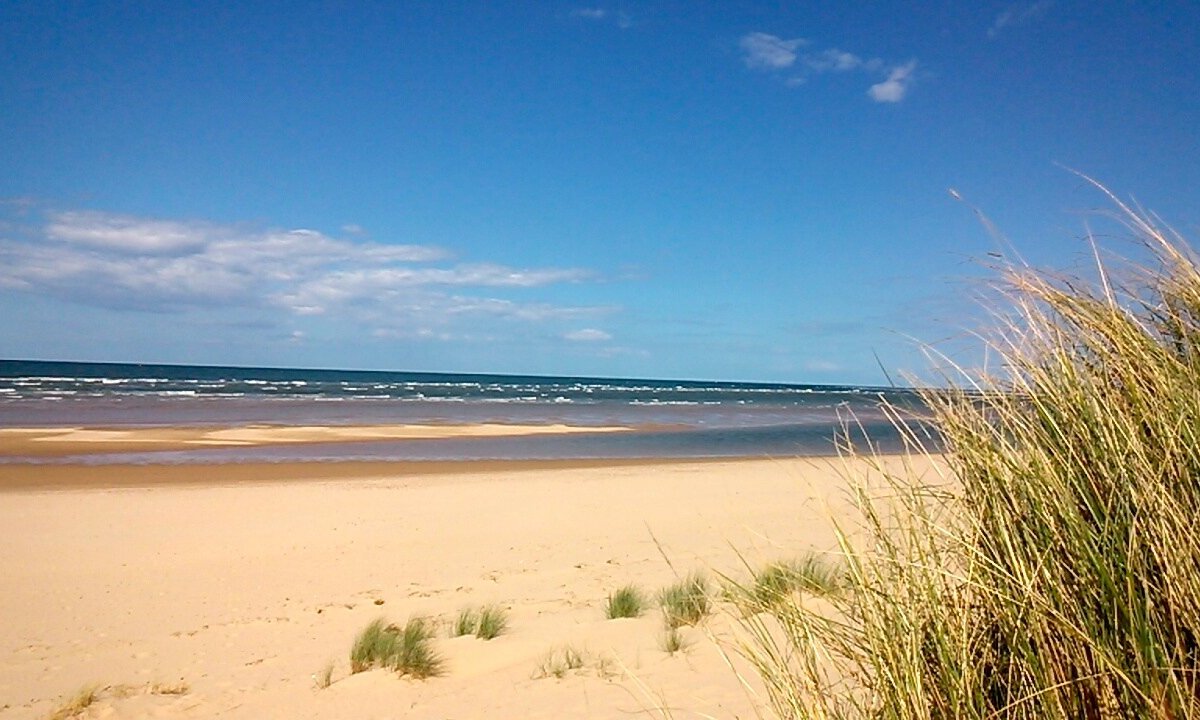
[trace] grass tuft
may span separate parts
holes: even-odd
[[[772,562],[755,573],[752,591],[753,600],[762,608],[769,608],[788,600],[795,592],[805,592],[817,595],[835,595],[842,587],[845,581],[845,569],[819,555],[809,554],[796,560]]]
[[[458,637],[468,635],[473,635],[482,640],[491,640],[504,633],[509,627],[508,611],[497,605],[488,605],[483,607],[473,608],[463,608],[450,625],[450,637]]]
[[[478,614],[478,623],[475,633],[476,637],[486,641],[496,638],[507,630],[509,621],[507,611],[501,607],[494,604],[481,608]]]
[[[664,620],[668,628],[676,628],[683,625],[695,625],[711,612],[711,601],[707,579],[701,572],[693,572],[681,580],[662,590],[659,596],[660,603],[664,616]]]
[[[66,700],[48,716],[48,720],[66,720],[77,717],[98,700],[102,689],[100,685],[89,685],[82,688]]]
[[[479,612],[477,608],[464,608],[458,614],[450,626],[450,637],[459,637],[474,634],[479,626]]]
[[[639,617],[644,611],[647,599],[640,589],[633,585],[627,585],[608,595],[605,607],[605,614],[608,619],[633,618]]]
[[[533,675],[534,679],[540,679],[552,677],[560,679],[566,676],[569,672],[582,669],[586,666],[586,654],[574,647],[569,645],[554,649],[546,656],[538,666]]]
[[[659,646],[662,651],[670,655],[686,650],[692,643],[684,637],[678,626],[666,626],[663,632],[659,639]]]
[[[140,695],[180,696],[190,692],[190,685],[183,680],[173,683],[156,682],[144,685],[119,684],[103,686],[96,684],[83,687],[47,716],[47,720],[68,720],[83,716],[87,710],[104,696],[110,699],[124,699]]]
[[[432,647],[433,629],[432,623],[426,618],[416,617],[410,619],[403,627],[388,623],[382,618],[372,621],[357,637],[350,652],[351,672],[356,673],[376,667],[386,667],[401,674],[420,679],[441,675],[444,671],[444,661]]]
[[[377,666],[385,665],[398,651],[398,639],[396,633],[389,631],[387,621],[383,618],[377,618],[361,631],[354,641],[350,653],[351,673],[359,673]]]
[[[596,675],[605,680],[610,680],[624,676],[624,671],[619,660],[613,656],[607,654],[603,654],[596,660],[595,665]]]
[[[1014,267],[1007,270],[1008,298],[993,344],[1001,374],[965,374],[957,387],[925,392],[946,453],[922,476],[912,455],[900,465],[865,455],[851,471],[858,518],[838,535],[847,567],[842,590],[814,604],[786,598],[768,614],[747,615],[742,621],[751,638],[746,654],[763,677],[776,713],[785,718],[1071,719],[1200,719],[1200,499],[1200,265],[1178,236],[1118,203],[1153,259],[1116,277],[1103,267],[1095,284]],[[923,439],[910,431],[912,453],[924,453]]]
[[[321,671],[313,676],[317,689],[327,689],[332,685],[335,666],[334,662],[330,660],[323,667]]]

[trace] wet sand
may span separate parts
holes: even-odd
[[[271,425],[180,427],[80,427],[0,428],[0,457],[63,457],[77,455],[184,450],[211,448],[255,447],[281,444],[362,442],[384,440],[428,440],[459,438],[485,438],[620,432],[631,428],[612,426],[571,426],[559,424],[527,425],[485,423],[481,424],[329,425],[300,426]]]

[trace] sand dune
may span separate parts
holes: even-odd
[[[728,637],[730,618],[718,613],[703,628],[685,630],[692,647],[672,656],[659,649],[661,619],[654,613],[632,620],[605,620],[602,608],[607,593],[628,582],[654,591],[691,568],[743,573],[739,552],[752,564],[833,546],[826,516],[840,511],[843,483],[831,460],[790,459],[693,463],[498,466],[465,462],[455,471],[391,475],[384,464],[354,466],[358,471],[300,482],[221,483],[221,466],[142,468],[163,476],[145,486],[81,487],[52,476],[89,470],[43,466],[47,485],[0,493],[0,533],[3,537],[0,648],[0,718],[46,717],[66,696],[91,683],[104,688],[86,717],[359,718],[628,717],[666,703],[677,717],[752,717],[754,704],[710,637]],[[462,607],[486,603],[509,608],[512,628],[494,641],[440,636],[435,644],[448,661],[447,675],[420,682],[377,670],[350,676],[347,653],[356,632],[379,615],[401,623],[417,613],[449,621]],[[583,652],[587,665],[560,678],[535,678],[548,653],[567,644]],[[333,683],[321,690],[316,680],[331,661]],[[206,484],[187,473],[208,473]]]

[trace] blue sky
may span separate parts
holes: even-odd
[[[1066,168],[1084,172],[1159,214],[1185,235],[1196,236],[1200,179],[1200,10],[1192,3],[1065,2],[811,3],[789,2],[305,2],[269,3],[15,2],[0,11],[0,357],[879,384],[888,372],[928,374],[923,342],[970,364],[985,260],[1001,247],[973,212],[978,207],[1030,263],[1058,268],[1086,265],[1088,228],[1119,253],[1129,251],[1118,228],[1094,213],[1106,200]]]

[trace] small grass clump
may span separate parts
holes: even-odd
[[[753,598],[761,607],[768,608],[788,599],[794,592],[805,592],[818,595],[832,595],[839,591],[845,580],[845,569],[813,553],[796,560],[772,562],[755,573],[752,589]]]
[[[508,629],[509,623],[508,614],[505,609],[497,605],[489,605],[477,608],[463,608],[451,624],[450,631],[451,637],[458,637],[468,635],[473,635],[482,640],[491,640],[502,634]]]
[[[444,672],[444,661],[432,647],[433,628],[427,618],[411,618],[403,627],[387,623],[385,619],[379,618],[368,625],[357,637],[350,652],[351,672],[356,673],[376,667],[385,667],[404,675],[422,679],[439,675]]]
[[[118,684],[101,686],[96,684],[83,687],[47,716],[47,720],[68,720],[83,716],[87,710],[103,697],[118,700],[143,695],[180,696],[190,692],[190,684],[181,680],[174,683],[164,683],[158,682],[142,685]]]
[[[663,632],[659,639],[659,646],[662,651],[670,655],[686,650],[692,644],[683,635],[678,626],[667,626]]]
[[[479,639],[486,640],[494,639],[506,631],[508,627],[508,614],[504,608],[494,605],[482,607],[479,613],[479,619],[475,634]]]
[[[350,653],[351,673],[357,673],[362,672],[376,666],[386,665],[398,652],[398,641],[397,634],[388,630],[389,626],[386,620],[382,618],[377,618],[361,631],[355,640]]]
[[[567,645],[553,650],[544,658],[535,671],[533,677],[539,679],[553,677],[559,679],[565,677],[568,672],[584,668],[586,664],[586,655],[575,647]]]
[[[633,585],[627,585],[611,593],[608,597],[605,606],[605,614],[608,619],[633,618],[639,617],[643,613],[646,603],[646,598],[640,589]]]
[[[328,689],[332,684],[335,665],[331,659],[322,669],[321,671],[313,676],[315,684],[318,689]]]
[[[102,688],[98,685],[89,685],[80,689],[66,700],[48,716],[48,720],[67,720],[78,716],[99,699]]]
[[[479,612],[477,608],[469,607],[461,610],[450,625],[450,637],[459,637],[474,634],[479,626]]]
[[[667,628],[675,628],[685,625],[695,625],[711,612],[711,601],[707,578],[702,573],[694,572],[661,591],[659,598]]]
[[[817,607],[792,599],[742,621],[752,636],[747,656],[757,665],[778,716],[800,718],[1085,720],[1183,720],[1200,718],[1200,400],[1200,260],[1149,218],[1120,204],[1128,227],[1140,236],[1153,259],[1120,277],[1101,267],[1096,283],[1038,273],[1020,265],[1007,270],[1009,301],[993,346],[1002,375],[978,373],[954,388],[926,392],[945,453],[933,461],[911,457],[896,462],[865,456],[854,467],[855,530],[838,533],[847,564],[845,587]],[[924,452],[919,435],[908,435],[915,456]]]

